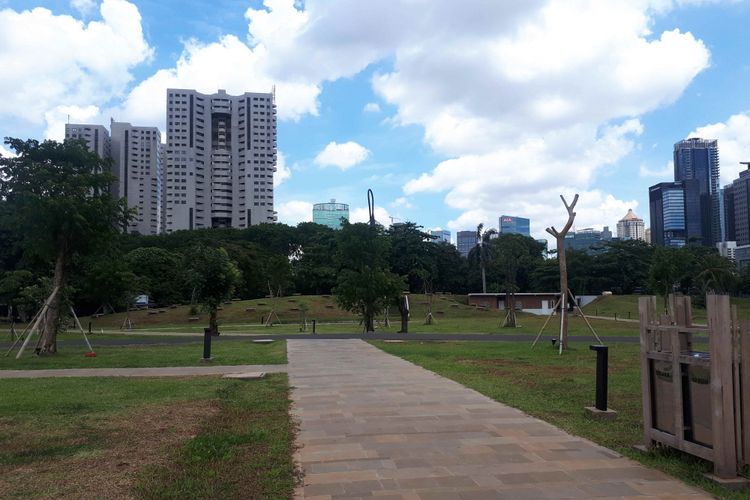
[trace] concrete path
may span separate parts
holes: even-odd
[[[0,370],[0,379],[7,378],[34,378],[57,377],[156,377],[179,376],[221,375],[234,373],[255,372],[277,373],[287,371],[287,365],[236,365],[232,366],[222,365],[210,366],[212,365],[177,367],[129,368],[97,368],[75,369],[51,369],[29,370]]]
[[[290,382],[293,388],[293,411],[300,424],[296,458],[304,470],[304,485],[296,492],[299,498],[315,499],[368,497],[402,499],[472,499],[495,498],[528,499],[597,498],[708,498],[703,494],[659,472],[646,468],[611,451],[571,435],[451,381],[384,352],[360,340],[326,340],[316,341],[288,340]]]

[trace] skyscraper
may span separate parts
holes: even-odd
[[[690,138],[674,144],[674,178],[675,182],[684,181],[684,192],[686,216],[686,228],[688,241],[696,237],[702,245],[712,246],[721,239],[721,223],[719,193],[719,157],[717,141],[698,138]]]
[[[240,96],[229,96],[224,89],[211,96],[186,89],[167,89],[166,205],[165,232],[181,229],[224,227],[244,228],[251,225],[276,221],[273,193],[273,177],[276,170],[276,111],[275,98],[272,93],[246,93]]]
[[[632,239],[637,240],[644,240],[645,226],[643,219],[637,217],[633,211],[630,208],[627,213],[617,224],[617,238],[624,240]]]
[[[750,169],[742,171],[737,179],[732,182],[732,195],[734,236],[738,246],[750,245]]]
[[[143,127],[133,126],[129,123],[111,121],[113,172],[118,178],[116,195],[127,199],[128,206],[136,210],[135,216],[128,227],[128,231],[143,234],[160,234],[162,227],[162,152],[161,134],[157,127]]]
[[[521,234],[526,236],[530,236],[530,220],[527,218],[505,215],[501,215],[499,219],[499,233],[504,234]]]
[[[685,191],[684,182],[665,182],[649,187],[649,198],[651,225],[651,242],[656,245],[678,247],[684,246],[687,241],[686,214]]]
[[[89,150],[96,153],[100,158],[105,159],[110,158],[111,154],[110,151],[111,145],[110,134],[104,126],[91,124],[65,124],[65,139],[85,139]]]
[[[433,241],[436,242],[442,242],[451,243],[451,232],[446,230],[430,230],[429,233],[434,238]]]
[[[342,219],[349,221],[349,204],[336,203],[336,199],[331,199],[329,203],[321,203],[313,205],[313,222],[319,224],[324,225],[333,229],[340,229],[342,225]]]
[[[458,231],[456,245],[459,252],[462,256],[467,257],[469,253],[477,244],[477,231]]]
[[[84,138],[90,150],[97,153],[101,158],[112,159],[112,173],[117,179],[111,186],[112,195],[127,199],[128,207],[135,210],[135,216],[126,229],[127,231],[146,235],[159,234],[162,230],[162,168],[163,152],[160,131],[155,127],[140,127],[112,120],[110,125],[111,135],[103,125],[83,124],[65,124],[65,138]]]

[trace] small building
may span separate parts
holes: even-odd
[[[515,293],[513,297],[515,301],[515,310],[540,315],[547,315],[551,313],[556,303],[560,296],[559,292],[544,293],[536,292],[529,293]],[[505,300],[506,296],[505,292],[500,293],[472,293],[468,294],[468,301],[469,305],[491,309],[506,310]],[[576,299],[579,306],[582,307],[592,302],[597,296],[577,296]]]
[[[337,203],[335,199],[331,199],[329,203],[318,203],[313,206],[313,222],[319,224],[324,225],[333,229],[341,229],[343,220],[349,221],[349,204]]]

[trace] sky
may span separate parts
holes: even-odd
[[[563,225],[568,216],[559,197],[579,194],[575,229],[613,227],[631,208],[649,224],[648,186],[670,180],[673,143],[694,135],[719,141],[722,185],[733,181],[750,154],[750,1],[692,0],[397,0],[370,2],[359,0],[180,0],[106,0],[38,1],[0,0],[0,137],[63,139],[65,121],[108,124],[110,118],[165,130],[166,88],[193,88],[208,94],[224,88],[231,94],[275,91],[278,110],[278,165],[275,201],[280,221],[293,225],[312,218],[312,204],[334,199],[349,204],[353,222],[367,220],[367,188],[374,189],[377,219],[382,223],[411,221],[429,229],[467,230],[474,230],[479,222],[497,228],[499,215],[529,217],[533,237],[547,237],[545,227]]]

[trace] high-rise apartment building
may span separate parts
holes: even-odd
[[[244,228],[255,224],[275,222],[273,178],[276,170],[276,108],[274,95],[270,93],[248,93],[238,96],[230,96],[222,89],[212,96],[187,89],[167,89],[166,195],[165,231],[170,232],[181,229],[224,227]]]
[[[129,123],[111,121],[111,152],[113,160],[113,173],[119,178],[114,195],[127,199],[128,207],[135,209],[135,215],[128,227],[128,231],[143,234],[158,234],[162,232],[162,202],[163,148],[160,131],[155,127],[146,127],[134,126]]]
[[[734,191],[733,184],[728,184],[721,190],[722,210],[723,217],[722,228],[722,232],[723,236],[722,241],[736,241],[736,227],[734,211]]]
[[[676,182],[685,181],[684,187],[687,239],[698,238],[701,245],[712,246],[721,239],[721,223],[719,193],[719,157],[717,141],[698,138],[690,138],[674,144],[674,178]]]
[[[521,234],[525,236],[530,236],[530,220],[527,218],[505,215],[501,215],[499,219],[499,234]]]
[[[742,171],[737,179],[733,181],[732,186],[733,223],[734,227],[734,239],[737,243],[737,246],[743,246],[750,245],[750,169]]]
[[[440,242],[451,243],[451,232],[446,230],[430,230],[429,233],[433,238],[434,243]]]
[[[476,231],[458,231],[456,245],[459,252],[462,256],[467,257],[469,253],[478,243]]]
[[[85,139],[89,150],[96,153],[100,158],[105,159],[110,158],[111,154],[110,151],[111,145],[110,134],[104,126],[91,124],[71,124],[69,123],[65,125],[65,139]]]
[[[340,229],[342,226],[342,219],[348,221],[349,219],[349,204],[337,203],[335,199],[331,199],[329,203],[321,203],[313,205],[313,222],[319,224],[324,225],[333,229]]]
[[[645,240],[645,225],[643,219],[637,217],[635,213],[630,208],[627,213],[617,224],[617,237],[622,240],[634,239],[635,240]]]
[[[665,182],[649,187],[649,193],[651,242],[656,245],[678,247],[684,246],[688,240],[685,192],[685,182]]]
[[[139,127],[126,123],[111,121],[111,132],[101,125],[85,124],[65,124],[65,138],[84,138],[91,151],[95,152],[103,159],[112,159],[112,174],[118,179],[111,185],[111,192],[115,196],[127,199],[128,207],[135,210],[134,218],[125,230],[141,234],[159,234],[162,230],[162,148],[160,131],[155,127]]]

